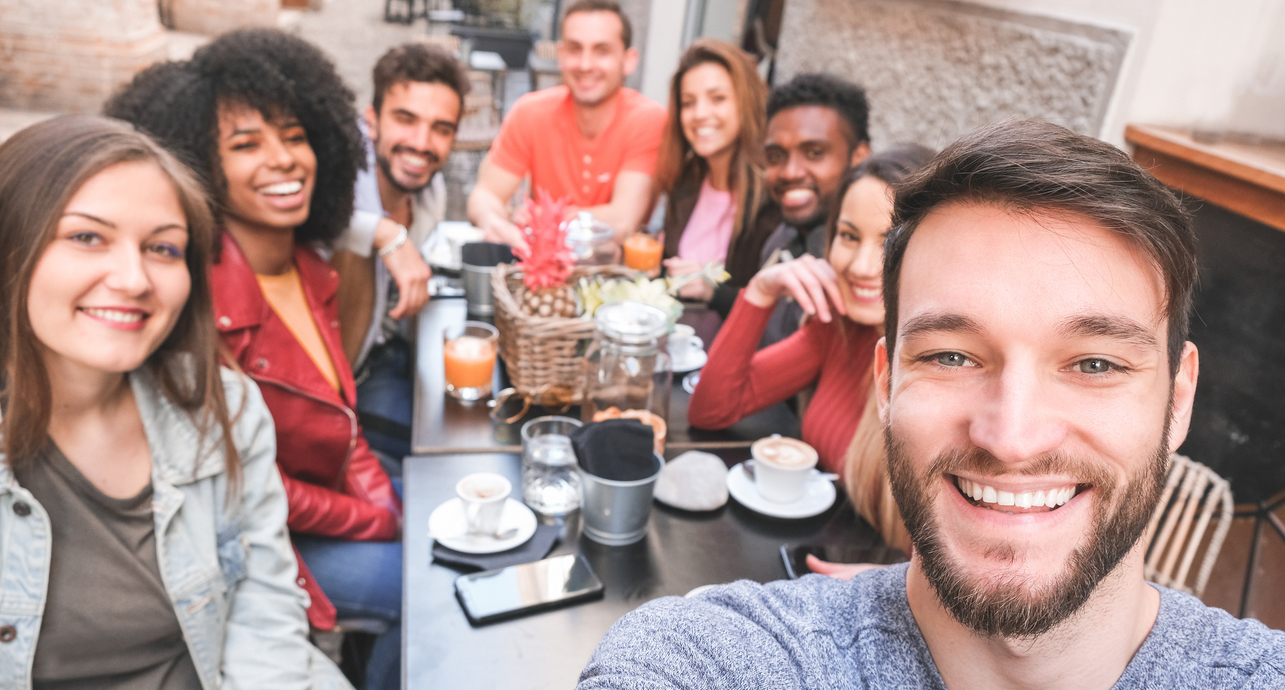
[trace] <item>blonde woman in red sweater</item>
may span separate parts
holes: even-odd
[[[870,157],[846,175],[840,190],[841,204],[827,225],[827,249],[824,261],[807,255],[759,270],[743,290],[713,344],[689,409],[689,423],[698,428],[719,429],[791,397],[810,386],[816,386],[802,421],[802,439],[817,449],[822,469],[841,474],[858,513],[880,531],[887,543],[908,550],[909,541],[890,493],[883,467],[883,442],[874,402],[871,373],[874,345],[883,332],[884,314],[882,295],[883,240],[892,225],[893,185],[930,160],[934,152],[919,145],[899,145]],[[760,351],[755,350],[777,302],[786,295],[797,301],[807,315],[804,325],[789,338]]]

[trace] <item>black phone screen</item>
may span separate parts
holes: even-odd
[[[570,554],[501,569],[464,575],[455,580],[456,593],[472,625],[479,625],[600,596],[604,587],[585,559],[580,554]]]
[[[864,547],[841,546],[803,545],[792,547],[783,544],[780,548],[783,564],[789,577],[795,579],[812,572],[806,564],[806,556],[810,554],[822,560],[834,563],[860,563],[893,564],[907,560],[906,554],[901,550],[888,546]]]

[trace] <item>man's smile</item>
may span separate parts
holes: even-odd
[[[1008,513],[1050,512],[1063,506],[1088,485],[1080,484],[1051,484],[1044,488],[1011,491],[961,477],[955,476],[954,481],[960,493],[975,506],[981,507]]]

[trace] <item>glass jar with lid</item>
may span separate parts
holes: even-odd
[[[615,241],[615,232],[610,226],[601,221],[595,220],[591,212],[581,210],[575,218],[567,222],[566,244],[572,251],[577,265],[588,266],[603,266],[617,263],[618,247]]]
[[[592,422],[595,412],[613,407],[622,410],[646,410],[667,421],[672,382],[672,365],[665,346],[670,325],[667,314],[657,307],[633,300],[599,306],[595,314],[595,338],[586,353],[586,375],[581,419]]]

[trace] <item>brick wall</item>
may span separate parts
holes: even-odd
[[[0,106],[34,110],[94,112],[115,87],[149,64],[166,57],[166,34],[158,19],[156,0],[0,0]]]
[[[173,55],[172,37],[162,24],[157,0],[0,0],[0,107],[46,111],[95,112],[114,89],[151,63],[184,55]],[[275,26],[280,0],[164,0],[162,7],[179,31],[211,35],[242,26]]]
[[[213,36],[233,29],[248,26],[276,26],[277,17],[281,4],[280,0],[167,0],[166,4],[172,18],[173,28],[179,31],[204,34]]]

